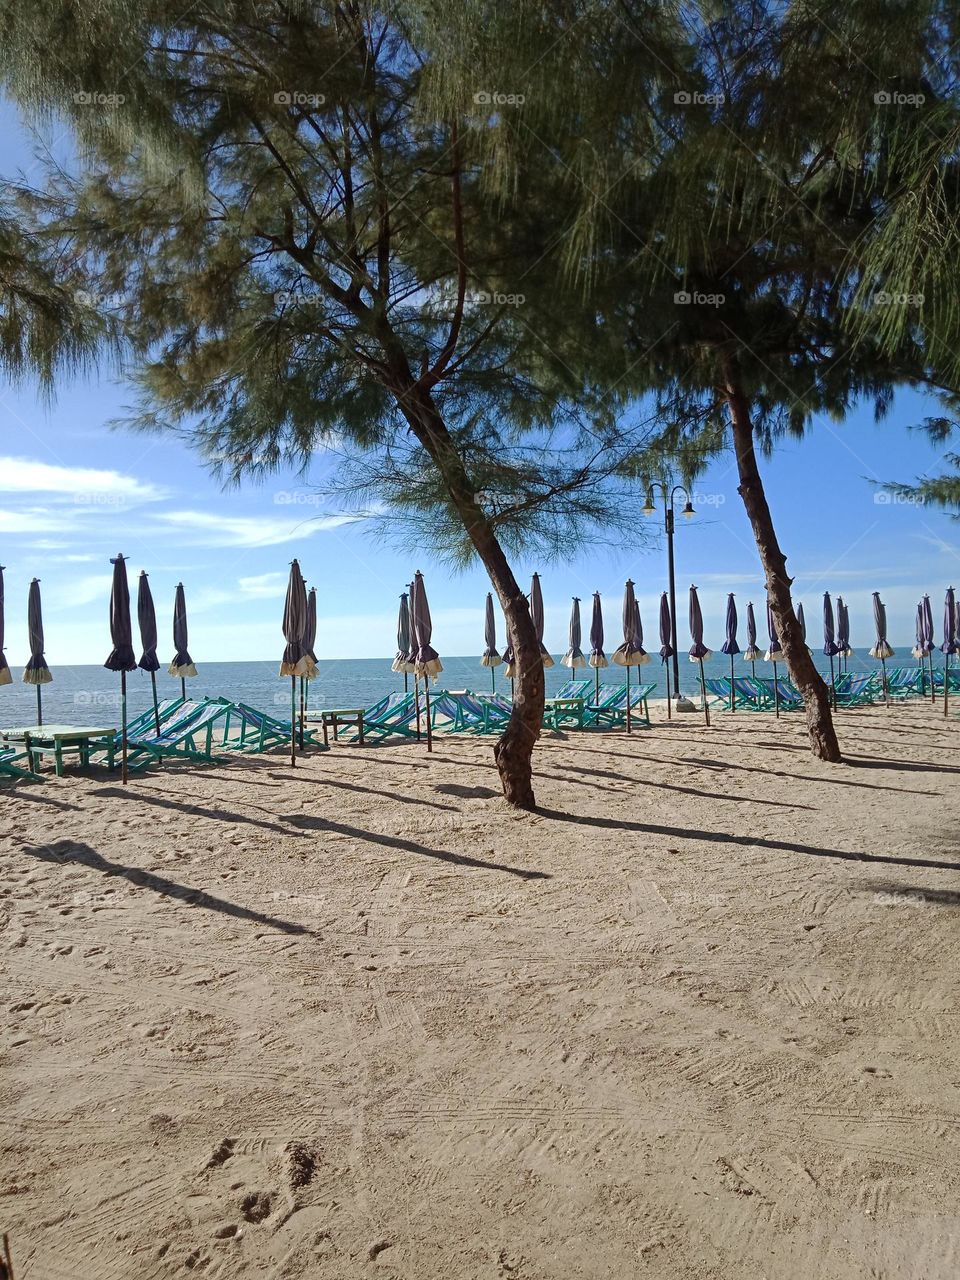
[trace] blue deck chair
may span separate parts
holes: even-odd
[[[584,728],[608,728],[617,727],[626,724],[627,691],[625,686],[605,686],[601,685],[601,701],[589,704],[584,710]],[[631,686],[630,695],[631,724],[651,725],[647,700],[657,687],[654,682],[645,685]],[[606,695],[602,694],[605,687],[612,691]]]
[[[230,714],[230,706],[216,699],[197,703],[186,702],[165,723],[159,736],[154,732],[140,732],[134,735],[127,734],[129,768],[141,768],[171,758],[209,761],[213,759],[214,728],[219,725],[226,733],[226,721]]]

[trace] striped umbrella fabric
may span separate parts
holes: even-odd
[[[755,662],[761,658],[762,654],[757,644],[757,630],[753,602],[748,602],[746,613],[747,647],[743,654],[744,661]]]
[[[480,665],[489,668],[495,668],[501,664],[502,658],[497,648],[496,637],[496,628],[494,604],[492,592],[488,592],[486,598],[484,628],[484,640],[485,646],[483,654],[480,660]]]
[[[608,663],[604,650],[604,626],[602,612],[601,597],[599,592],[593,592],[593,598],[590,637],[591,649],[589,659],[589,666],[597,669],[606,668]]]
[[[530,608],[531,616],[539,643],[544,667],[548,668],[554,666],[554,661],[544,644],[544,633],[545,627],[544,608],[539,574],[533,573],[530,596]]]
[[[581,649],[581,639],[580,597],[573,597],[570,617],[568,639],[568,649],[561,660],[561,664],[571,669],[581,669],[587,667],[587,660]]]
[[[181,679],[198,676],[197,669],[190,656],[188,649],[188,631],[184,587],[180,583],[176,586],[173,622],[173,635],[175,655],[168,669],[170,675]]]
[[[403,592],[400,596],[397,629],[397,650],[395,658],[392,664],[392,670],[397,673],[409,673],[413,671],[414,665],[410,657],[412,645],[411,640],[409,601],[408,592]]]
[[[23,674],[23,683],[39,686],[51,682],[53,677],[46,664],[44,653],[44,635],[42,617],[42,608],[39,579],[31,580],[28,597],[28,629],[30,656]]]
[[[12,683],[12,678],[8,663],[4,653],[4,635],[5,619],[3,574],[4,566],[0,565],[0,686]]]

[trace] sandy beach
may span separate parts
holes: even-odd
[[[955,804],[960,726],[924,704],[840,714],[847,765],[812,760],[800,719],[718,714],[709,731],[693,716],[635,734],[546,734],[537,752],[538,815],[515,814],[501,802],[488,740],[439,737],[432,758],[416,745],[335,749],[290,767],[279,754],[153,771],[125,788],[105,773],[0,789],[4,854],[0,916],[5,1008],[0,1075],[2,1225],[10,1232],[16,1280],[255,1276],[559,1280],[613,1278],[955,1277],[960,1272],[958,955],[960,951],[960,853]]]

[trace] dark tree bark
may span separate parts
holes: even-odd
[[[492,524],[472,490],[464,465],[430,392],[408,370],[399,374],[406,386],[397,396],[398,404],[411,429],[437,466],[448,492],[502,605],[513,646],[518,674],[515,680],[513,706],[509,723],[493,749],[505,799],[518,808],[532,810],[536,807],[532,779],[532,753],[541,731],[545,693],[544,669],[539,642],[529,610],[528,601],[516,580]]]
[[[738,488],[751,524],[765,574],[768,599],[790,676],[803,696],[812,752],[817,758],[838,763],[842,757],[833,722],[827,685],[818,672],[805,643],[793,608],[790,589],[792,580],[786,573],[786,558],[779,544],[757,464],[749,403],[743,389],[735,359],[729,356],[724,363],[724,395],[730,408],[734,443],[740,482]]]

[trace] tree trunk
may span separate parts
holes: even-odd
[[[749,405],[741,383],[735,359],[728,357],[724,365],[724,394],[731,410],[733,437],[740,483],[738,489],[750,520],[766,579],[767,596],[790,676],[803,696],[812,751],[817,758],[838,763],[842,757],[832,718],[827,685],[818,672],[805,643],[793,608],[790,589],[792,580],[786,574],[786,558],[779,545],[757,464]]]
[[[539,641],[532,622],[528,601],[516,580],[491,523],[472,490],[463,462],[430,393],[412,379],[396,400],[411,428],[438,468],[451,499],[498,596],[506,618],[518,673],[515,681],[513,707],[508,725],[493,749],[505,799],[518,808],[532,810],[536,807],[532,779],[532,753],[541,731],[545,693],[544,670]]]

